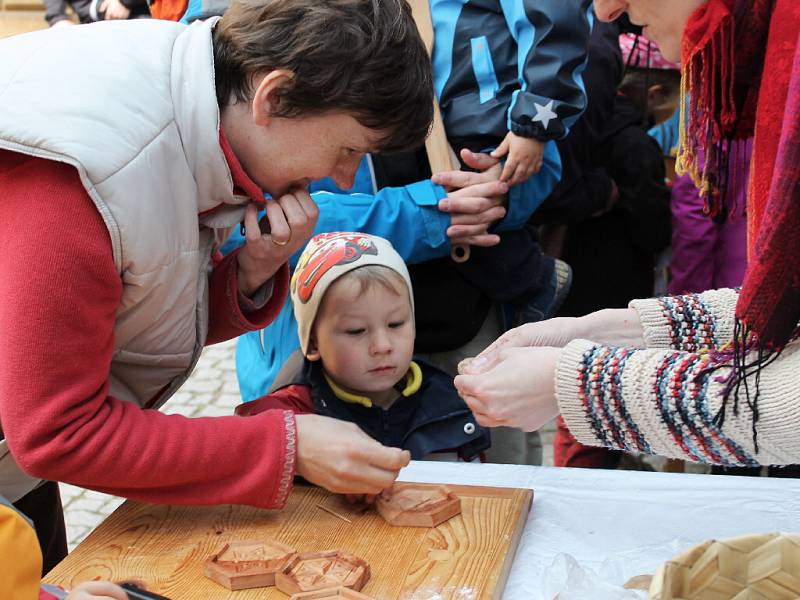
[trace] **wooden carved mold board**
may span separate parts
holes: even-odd
[[[283,511],[268,511],[244,506],[190,507],[152,505],[126,501],[62,562],[45,577],[44,582],[71,587],[86,580],[101,579],[144,582],[146,588],[175,600],[288,600],[288,596],[273,587],[231,591],[203,576],[203,562],[226,542],[272,538],[306,553],[339,550],[361,557],[369,564],[371,576],[361,592],[376,600],[492,600],[500,598],[531,506],[533,491],[526,489],[447,485],[461,500],[461,513],[435,528],[392,527],[373,509],[365,511],[324,490],[309,486],[296,486]],[[319,508],[320,504],[349,519],[349,523]]]

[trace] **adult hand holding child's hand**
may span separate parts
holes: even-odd
[[[456,387],[475,415],[478,422],[485,426],[510,426],[529,431],[536,430],[559,413],[555,395],[555,371],[561,347],[580,335],[579,319],[573,318],[555,318],[534,323],[529,323],[506,332],[476,357],[462,361],[459,365],[459,375],[455,380]]]
[[[259,223],[258,216],[258,207],[253,203],[248,204],[244,218],[246,244],[237,256],[239,271],[238,275],[239,289],[248,297],[275,274],[282,265],[288,261],[289,257],[304,245],[312,235],[318,216],[318,209],[307,190],[297,190],[288,193],[275,200],[267,200],[266,205],[266,214]],[[269,231],[263,234],[262,227]]]
[[[378,494],[393,484],[401,469],[410,462],[409,451],[384,446],[367,435],[355,424],[319,415],[304,414],[295,416],[297,428],[297,473],[309,481],[336,493],[349,494]]]
[[[501,167],[498,160],[486,154],[475,153],[465,149],[461,153],[462,158],[467,166],[478,171],[450,171],[437,173],[432,176],[432,181],[448,190],[448,196],[439,202],[440,211],[451,213],[451,226],[446,230],[452,244],[465,244],[479,246],[492,246],[499,243],[500,237],[496,234],[489,233],[488,229],[497,221],[505,216],[507,199],[508,185],[500,180]]]

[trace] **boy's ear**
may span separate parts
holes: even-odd
[[[255,87],[251,107],[254,124],[260,126],[267,125],[283,100],[283,92],[290,86],[294,76],[292,72],[284,69],[279,69],[266,72],[255,77],[254,82]]]
[[[312,333],[310,337],[306,353],[306,358],[311,361],[315,361],[320,360],[320,356],[315,339],[313,333]]]
[[[649,87],[647,92],[648,94],[648,100],[650,104],[657,104],[663,100],[664,95],[664,86],[660,84],[654,84]]]

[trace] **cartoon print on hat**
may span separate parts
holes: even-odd
[[[378,256],[378,249],[372,240],[367,236],[356,233],[342,233],[320,234],[314,238],[314,248],[308,247],[301,256],[292,278],[292,292],[297,294],[298,299],[303,303],[307,303],[310,299],[317,284],[324,275],[333,267],[339,265],[345,265],[356,261],[365,254]]]

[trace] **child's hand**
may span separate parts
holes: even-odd
[[[511,186],[521,183],[534,174],[539,172],[542,167],[544,143],[532,138],[521,137],[509,131],[505,138],[498,148],[491,153],[492,157],[499,158],[508,155],[500,180],[505,181]]]
[[[112,583],[105,581],[91,581],[83,583],[72,589],[65,600],[129,600],[126,592],[120,587]]]

